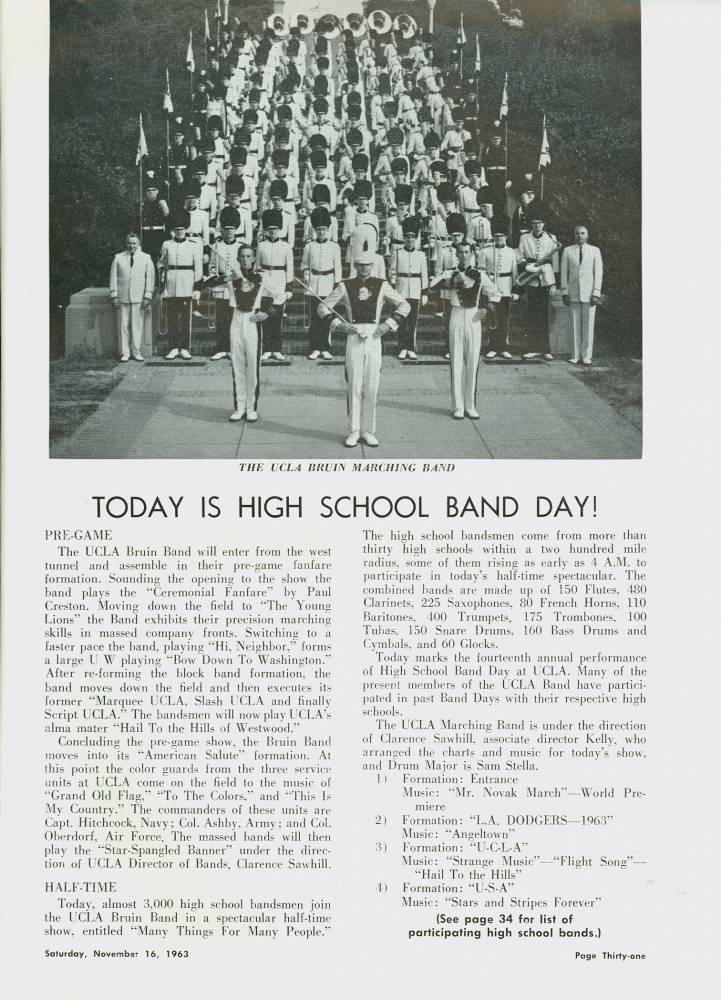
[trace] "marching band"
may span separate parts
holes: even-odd
[[[483,124],[472,81],[468,89],[454,67],[445,75],[435,58],[433,36],[420,30],[411,16],[376,10],[369,14],[323,15],[315,23],[303,12],[290,21],[276,13],[255,31],[234,17],[218,27],[217,44],[208,47],[205,69],[196,74],[187,115],[176,114],[167,92],[169,146],[165,163],[140,159],[144,178],[140,240],[157,267],[166,311],[170,359],[191,357],[190,329],[200,293],[207,290],[215,302],[217,345],[212,360],[230,357],[234,389],[233,420],[256,421],[260,362],[285,362],[284,323],[288,302],[302,296],[312,360],[331,360],[333,334],[345,336],[350,430],[345,444],[377,444],[375,420],[383,335],[396,334],[399,359],[418,361],[417,324],[423,309],[444,320],[451,371],[453,417],[477,419],[476,392],[483,315],[489,319],[488,358],[512,358],[508,331],[512,305],[523,291],[528,297],[528,349],[523,357],[552,359],[549,337],[549,295],[563,260],[563,275],[577,274],[585,259],[596,267],[583,309],[565,293],[563,302],[573,309],[576,363],[591,363],[594,312],[601,295],[601,253],[593,246],[570,255],[546,229],[529,174],[517,208],[509,220],[507,154],[498,120]],[[122,360],[127,360],[129,332],[126,328]],[[187,68],[195,70],[190,47]]]

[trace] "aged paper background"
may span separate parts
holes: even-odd
[[[644,153],[645,417],[643,461],[619,463],[461,463],[451,482],[436,477],[275,475],[264,480],[240,475],[232,463],[50,462],[47,456],[47,5],[40,0],[3,6],[3,635],[2,700],[3,996],[10,1000],[190,1000],[244,995],[265,1000],[361,998],[510,997],[570,998],[713,996],[718,991],[719,507],[719,302],[718,291],[719,62],[720,4],[651,1],[644,4]],[[646,827],[647,877],[617,916],[613,945],[648,951],[648,961],[634,965],[559,963],[556,952],[533,946],[480,953],[474,942],[410,943],[387,933],[382,912],[366,905],[371,878],[355,816],[373,806],[342,776],[355,754],[352,731],[346,734],[337,757],[338,814],[337,869],[324,888],[338,899],[354,900],[334,937],[318,944],[257,942],[251,949],[214,942],[187,963],[54,963],[44,960],[41,790],[38,612],[42,604],[42,541],[44,528],[95,526],[89,498],[94,494],[196,494],[202,491],[231,498],[240,493],[304,493],[312,502],[324,492],[424,493],[432,505],[446,493],[597,494],[600,527],[639,525],[650,535],[653,609],[647,652],[656,662],[654,699],[646,714],[655,739],[655,767]],[[210,527],[134,526],[136,544],[193,537],[240,538],[258,528],[228,519]],[[305,521],[307,536],[353,551],[347,526]],[[350,575],[339,613],[351,633],[358,613]],[[289,523],[273,532],[277,541],[292,541],[296,527]],[[352,674],[355,650],[345,647],[337,659]],[[155,876],[147,884],[154,894],[169,888]]]

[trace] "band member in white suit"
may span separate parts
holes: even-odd
[[[410,305],[386,280],[370,276],[374,261],[376,248],[367,235],[358,246],[353,246],[353,258],[358,276],[341,281],[318,308],[320,318],[331,316],[331,331],[346,335],[346,370],[350,432],[345,441],[346,447],[355,447],[360,440],[370,446],[377,446],[379,442],[375,435],[376,423],[376,406],[382,357],[382,336],[390,331],[396,331],[403,320],[410,312]],[[380,318],[384,303],[390,303],[394,310],[393,314],[381,323]],[[345,314],[348,320],[343,320],[336,313]]]
[[[517,300],[518,296],[513,290],[518,277],[516,253],[513,249],[506,246],[506,226],[497,226],[493,234],[494,245],[476,252],[477,265],[482,268],[501,293],[502,297],[496,309],[495,329],[489,323],[489,349],[485,357],[492,359],[499,354],[506,359],[513,357],[509,349],[509,326],[511,302]]]
[[[272,308],[272,292],[263,287],[263,276],[254,270],[255,256],[251,247],[243,244],[238,251],[237,264],[232,273],[232,281],[229,287],[230,301],[233,311],[229,334],[231,367],[233,380],[234,409],[229,418],[233,422],[244,419],[249,423],[256,422],[259,394],[259,358],[262,330],[259,326],[267,319]]]
[[[406,218],[402,224],[404,247],[395,249],[390,261],[389,281],[410,305],[411,309],[409,316],[403,322],[398,334],[399,359],[403,360],[407,357],[412,360],[417,360],[416,345],[416,335],[419,307],[427,305],[429,282],[426,253],[416,248],[419,231],[418,219]]]
[[[126,249],[115,256],[111,264],[110,279],[110,296],[113,306],[118,310],[120,349],[120,361],[127,362],[132,357],[135,361],[143,362],[141,350],[145,311],[152,303],[155,285],[155,269],[151,256],[140,249],[140,241],[137,234],[131,232],[126,238]]]
[[[304,247],[301,265],[305,283],[313,294],[321,300],[327,297],[342,277],[342,269],[340,248],[338,244],[328,239],[332,220],[329,210],[324,207],[316,207],[310,215],[310,222],[316,237]],[[310,321],[309,334],[311,351],[308,357],[311,361],[322,357],[325,361],[332,358],[330,351],[330,329],[331,315],[323,319],[318,314],[317,309],[313,309]]]
[[[560,282],[564,305],[571,308],[574,343],[574,351],[569,363],[576,364],[582,361],[584,365],[591,365],[593,351],[595,314],[601,293],[603,277],[603,265],[600,249],[588,243],[588,229],[584,226],[578,224],[575,228],[575,244],[564,249],[562,257]]]
[[[261,221],[265,238],[258,243],[256,270],[263,275],[263,284],[269,289],[276,307],[270,315],[264,326],[264,350],[260,359],[266,361],[272,356],[275,360],[286,361],[285,356],[282,352],[282,326],[286,303],[292,298],[294,271],[293,253],[289,244],[279,238],[284,222],[281,211],[271,209],[263,212]]]
[[[541,355],[548,360],[554,360],[550,348],[550,293],[555,284],[555,273],[558,269],[558,257],[559,245],[555,237],[544,231],[544,220],[536,214],[531,223],[531,232],[521,236],[517,252],[519,272],[523,271],[528,279],[527,289],[529,330],[528,335],[528,351],[523,355],[524,359],[536,358]]]
[[[163,295],[167,304],[167,321],[170,350],[165,356],[170,361],[180,356],[184,360],[190,360],[191,314],[192,302],[200,300],[200,292],[194,289],[194,284],[202,278],[202,249],[198,243],[186,238],[186,233],[189,223],[189,213],[181,210],[172,217],[170,224],[173,238],[164,242],[159,262],[165,285]]]
[[[241,219],[240,214],[237,209],[227,206],[219,212],[219,222],[223,238],[213,244],[210,255],[209,272],[210,276],[225,277],[237,270],[239,244],[236,235]],[[213,294],[215,301],[216,331],[217,337],[216,352],[210,357],[214,361],[229,357],[230,347],[229,334],[233,313],[230,284],[227,282],[214,287]]]
[[[479,414],[476,408],[476,388],[482,336],[480,305],[480,295],[486,295],[491,311],[502,298],[501,293],[485,272],[474,267],[474,251],[468,243],[462,243],[456,250],[458,262],[457,268],[444,274],[444,280],[450,288],[450,310],[449,333],[453,414],[455,419],[463,419],[465,413],[472,419],[479,419]]]

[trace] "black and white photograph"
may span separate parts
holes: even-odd
[[[721,996],[719,955],[721,850],[721,299],[715,291],[721,159],[721,3],[708,0],[28,0],[0,5],[2,208],[2,425],[0,679],[0,996],[9,1000],[579,1000],[672,1000]]]
[[[50,310],[50,458],[221,459],[639,459],[642,453],[641,137],[641,32],[638,0],[482,0],[467,8],[456,0],[425,0],[385,7],[357,0],[252,2],[193,0],[52,0],[50,33]]]

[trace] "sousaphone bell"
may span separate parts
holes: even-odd
[[[329,40],[339,37],[342,30],[342,25],[340,20],[336,15],[330,14],[325,14],[316,23],[316,32],[323,37]]]
[[[277,37],[287,37],[290,33],[290,25],[284,15],[280,14],[275,14],[267,19],[267,27],[273,30],[273,31]]]
[[[300,31],[301,35],[307,35],[314,29],[308,14],[300,13],[294,17],[294,26]]]
[[[412,38],[417,34],[418,30],[416,21],[408,14],[402,13],[396,17],[392,24],[393,29],[395,33],[400,35],[404,40],[408,40]]]
[[[382,10],[374,10],[367,19],[370,26],[378,35],[384,35],[389,33],[393,27],[393,23],[388,13]]]
[[[363,15],[359,13],[349,13],[344,20],[344,27],[351,32],[354,38],[359,39],[365,36],[367,29],[367,24]]]

